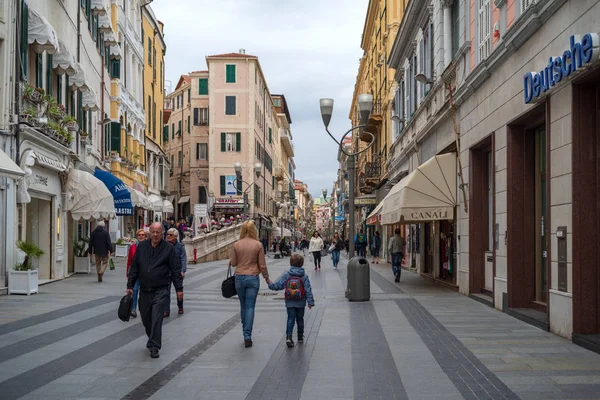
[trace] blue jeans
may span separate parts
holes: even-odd
[[[304,321],[305,307],[287,307],[287,319],[286,336],[292,336],[294,325],[296,321],[297,324],[298,338],[303,338],[304,326]]]
[[[255,310],[255,305],[260,285],[259,276],[249,275],[235,275],[235,286],[240,304],[240,311],[244,340],[251,340],[252,332]]]
[[[336,250],[335,250],[331,252],[332,256],[332,259],[334,267],[337,267],[338,264],[340,259],[340,251]]]
[[[396,277],[400,278],[401,272],[401,263],[404,256],[402,252],[398,252],[396,253],[392,253],[392,268],[393,272]]]
[[[139,287],[139,280],[137,280],[133,288],[132,308],[132,310],[136,310],[138,302]]]

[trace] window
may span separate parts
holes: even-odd
[[[268,129],[268,140],[271,145],[272,142],[272,129],[270,126]]]
[[[254,204],[256,207],[260,207],[260,196],[261,198],[260,188],[257,186],[259,185],[254,185]]]
[[[196,146],[196,160],[207,160],[208,146],[208,144],[204,143],[197,143]]]
[[[163,90],[163,63],[161,60],[160,65],[160,91],[162,94]]]
[[[178,128],[177,135],[181,135],[182,131],[182,121],[180,121],[182,120],[178,121]]]
[[[167,125],[166,124],[163,128],[163,142],[168,142],[169,138],[169,126]]]
[[[236,65],[233,65],[229,64],[227,65],[226,66],[226,83],[235,83],[236,81]]]
[[[520,10],[521,14],[522,14],[528,10],[537,0],[521,0],[521,5]]]
[[[62,75],[57,75],[57,102],[60,104],[62,104],[63,100],[63,92]]]
[[[207,204],[207,197],[206,188],[202,186],[199,186],[198,189],[198,204]]]
[[[91,25],[93,40],[96,42],[98,42],[98,31],[99,17],[100,16],[96,15],[92,17],[92,27]]]
[[[200,78],[199,81],[199,95],[208,95],[208,78]]]
[[[241,133],[231,133],[221,132],[221,152],[241,152]]]
[[[279,99],[273,99],[273,105],[276,107],[281,107],[281,100]]]
[[[21,79],[27,82],[28,68],[29,59],[28,56],[29,51],[28,38],[28,18],[29,14],[27,0],[21,0],[21,15],[20,46],[20,57]],[[82,0],[83,3],[86,0]],[[84,4],[81,5],[84,7]]]
[[[147,40],[148,46],[148,64],[151,65],[152,65],[152,42],[150,37],[149,36]]]
[[[479,7],[478,10],[478,37],[479,41],[478,45],[479,55],[479,61],[486,59],[489,55],[491,51],[491,7],[490,0],[478,0]]]
[[[226,96],[225,98],[226,102],[226,106],[225,113],[227,115],[236,115],[236,96]]]
[[[109,73],[112,78],[115,78],[120,79],[120,60],[116,59],[114,59],[110,61]]]
[[[182,166],[183,162],[183,157],[181,149],[179,152],[178,150],[178,166]]]
[[[191,89],[188,89],[187,94],[188,94],[187,101],[189,104],[191,100]]]
[[[153,80],[156,81],[156,50],[154,47],[153,52]]]
[[[194,108],[194,125],[197,126],[207,126],[208,124],[208,108]]]
[[[36,54],[36,87],[41,88],[43,88],[43,61],[42,54],[40,54],[42,53]]]
[[[175,166],[174,161],[174,155],[171,155],[171,164],[170,162],[171,166],[170,164],[171,168],[171,176],[173,172],[173,167]]]
[[[187,120],[187,127],[188,133],[191,132],[191,126],[190,124],[191,116],[188,115]]]
[[[452,38],[451,36],[452,46],[452,57],[458,52],[460,45],[460,6],[459,1],[455,1],[452,5],[451,12],[451,17],[452,21],[451,32]]]
[[[175,135],[175,127],[174,123],[172,123],[171,128],[171,138],[173,139]]]
[[[153,103],[152,114],[152,125],[153,139],[156,139],[156,103]]]

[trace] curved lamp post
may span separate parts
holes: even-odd
[[[333,110],[334,100],[330,98],[324,98],[320,99],[320,109],[323,122],[327,133],[338,145],[341,152],[347,156],[346,167],[348,172],[349,188],[349,258],[354,257],[354,234],[355,230],[354,211],[355,184],[354,180],[355,172],[355,157],[360,154],[366,151],[373,145],[375,137],[372,133],[365,131],[367,124],[373,105],[373,96],[369,94],[360,94],[358,97],[358,105],[360,118],[359,125],[348,130],[339,141],[332,135],[328,129]],[[355,130],[363,131],[372,137],[368,146],[362,150],[353,152],[353,144],[349,152],[343,146],[344,138]]]
[[[242,192],[241,184],[238,190],[238,182],[244,183],[248,185],[246,189],[243,192],[244,219],[246,219],[248,212],[248,190],[256,183],[260,176],[262,171],[262,164],[257,162],[254,166],[254,170],[256,177],[252,183],[247,182],[242,179],[242,165],[239,161],[234,164],[234,168],[236,175],[236,179],[234,180],[233,185],[237,192]]]

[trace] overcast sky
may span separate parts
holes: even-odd
[[[206,68],[205,55],[236,52],[242,47],[249,54],[258,56],[271,93],[285,94],[292,120],[291,130],[295,147],[296,178],[307,183],[312,196],[319,196],[324,186],[330,192],[337,173],[337,146],[324,131],[319,109],[319,97],[331,97],[335,99],[334,113],[330,127],[338,140],[350,126],[348,114],[361,54],[360,41],[369,0],[155,0],[151,5],[158,19],[165,23],[166,57],[166,77],[174,88],[181,74]]]

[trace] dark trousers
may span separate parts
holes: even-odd
[[[320,267],[321,261],[321,251],[314,251],[316,252],[312,252],[315,266],[315,268],[318,267]]]
[[[140,290],[139,299],[139,303],[140,315],[148,337],[147,348],[149,349],[153,348],[160,349],[161,347],[162,330],[163,316],[165,308],[165,304],[168,298],[169,294],[168,288],[162,288],[155,291],[148,291]]]
[[[305,307],[287,307],[287,319],[286,336],[292,336],[294,324],[295,322],[297,325],[298,338],[302,338],[304,330],[304,321]]]

